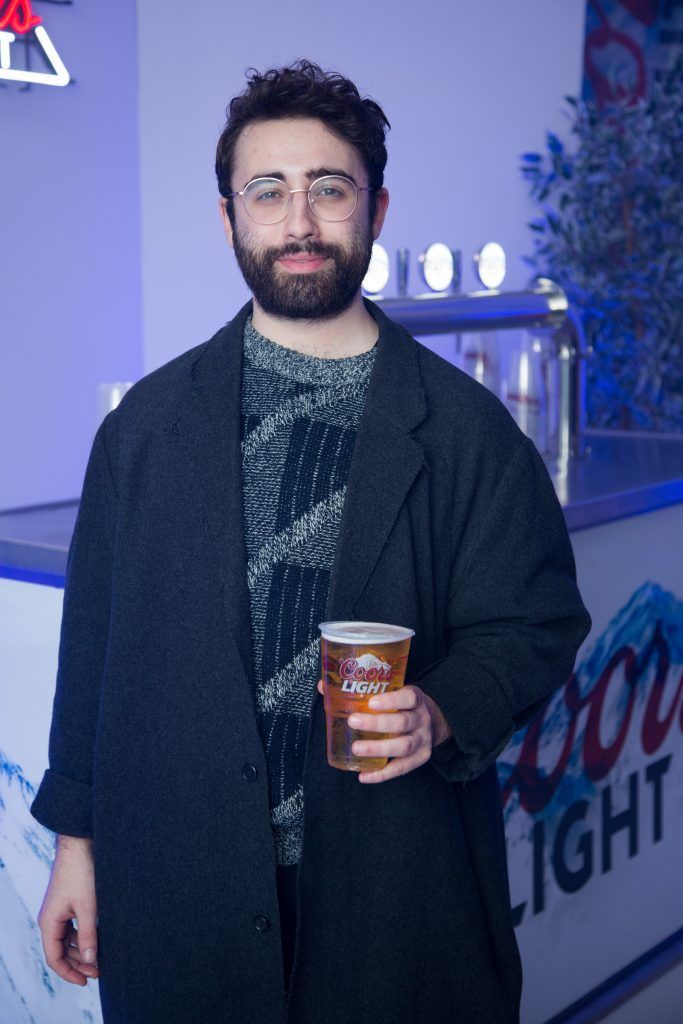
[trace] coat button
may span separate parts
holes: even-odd
[[[258,774],[258,769],[252,764],[247,764],[243,766],[242,773],[242,777],[245,781],[252,782],[256,781]]]
[[[267,917],[262,915],[257,915],[254,919],[255,926],[258,932],[263,933],[267,932],[270,927],[270,922]]]

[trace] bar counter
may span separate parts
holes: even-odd
[[[585,438],[590,451],[586,459],[570,461],[565,467],[549,463],[548,468],[564,511],[569,531],[573,532],[683,502],[683,439],[613,432],[588,431]],[[37,582],[63,584],[68,550],[79,503],[75,500],[0,513],[0,576],[27,579],[34,576]]]

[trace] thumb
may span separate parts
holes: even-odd
[[[96,909],[95,904],[77,907],[77,921],[78,929],[77,934],[80,959],[87,963],[95,963],[97,958]]]

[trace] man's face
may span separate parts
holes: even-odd
[[[349,307],[357,294],[368,267],[373,241],[379,234],[388,202],[388,195],[383,191],[377,197],[375,217],[370,223],[368,192],[359,192],[357,207],[347,220],[336,222],[322,221],[312,212],[305,192],[294,193],[287,217],[276,224],[260,225],[247,216],[240,196],[235,198],[235,226],[230,224],[223,199],[220,203],[227,240],[234,248],[237,261],[257,303],[267,314],[290,319],[325,320],[335,317]],[[310,117],[264,121],[247,126],[237,140],[231,188],[237,192],[256,177],[275,177],[284,181],[288,189],[307,189],[313,180],[331,172],[347,176],[359,186],[368,186],[367,172],[355,147],[331,133],[322,122]]]

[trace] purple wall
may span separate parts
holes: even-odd
[[[526,222],[533,212],[518,170],[520,152],[541,146],[546,128],[563,131],[562,96],[580,89],[584,4],[548,4],[537,1],[430,0],[406,9],[386,0],[346,0],[344,24],[331,33],[329,21],[314,4],[243,6],[213,0],[192,12],[184,0],[79,1],[64,7],[34,2],[76,83],[64,89],[0,87],[0,194],[3,198],[0,256],[0,509],[77,497],[96,420],[97,382],[134,379],[203,340],[230,317],[248,296],[219,223],[213,159],[227,100],[244,86],[244,68],[285,63],[303,55],[345,72],[383,105],[391,122],[387,176],[392,201],[381,240],[393,256],[399,245],[412,249],[410,291],[423,290],[416,271],[416,255],[429,241],[442,240],[465,251],[464,289],[476,288],[469,257],[484,240],[497,239],[509,250],[510,270],[505,287],[524,287],[528,274],[519,257],[531,248]],[[446,180],[447,206],[437,201],[431,182]],[[448,338],[429,343],[452,359],[454,342]],[[386,293],[396,293],[393,276]]]
[[[315,5],[208,3],[201,14],[188,16],[185,3],[147,0],[139,5],[141,163],[145,364],[147,371],[201,341],[232,316],[247,295],[219,225],[212,163],[227,100],[244,86],[244,69],[253,64],[260,69],[304,56],[342,71],[383,105],[392,124],[386,182],[391,194],[391,204],[381,240],[393,257],[396,247],[409,246],[412,256],[411,292],[423,291],[416,272],[416,256],[429,241],[440,240],[462,248],[466,256],[464,289],[475,289],[470,256],[485,240],[498,239],[507,249],[512,263],[505,287],[525,287],[529,273],[518,257],[531,249],[527,222],[532,212],[519,171],[519,153],[542,145],[546,128],[563,129],[562,96],[580,90],[584,4],[497,0],[426,0],[418,5],[374,0],[346,0],[343,19],[337,25]],[[431,182],[444,181],[448,205],[437,202]],[[396,294],[393,277],[386,294]],[[445,353],[454,347],[448,338]]]
[[[13,82],[0,87],[0,195],[3,199],[0,247],[0,509],[67,499],[80,494],[86,458],[96,425],[96,387],[98,382],[138,378],[142,372],[136,28],[134,0],[76,0],[72,7],[38,3],[34,7],[76,83],[63,88],[34,85],[26,92]]]

